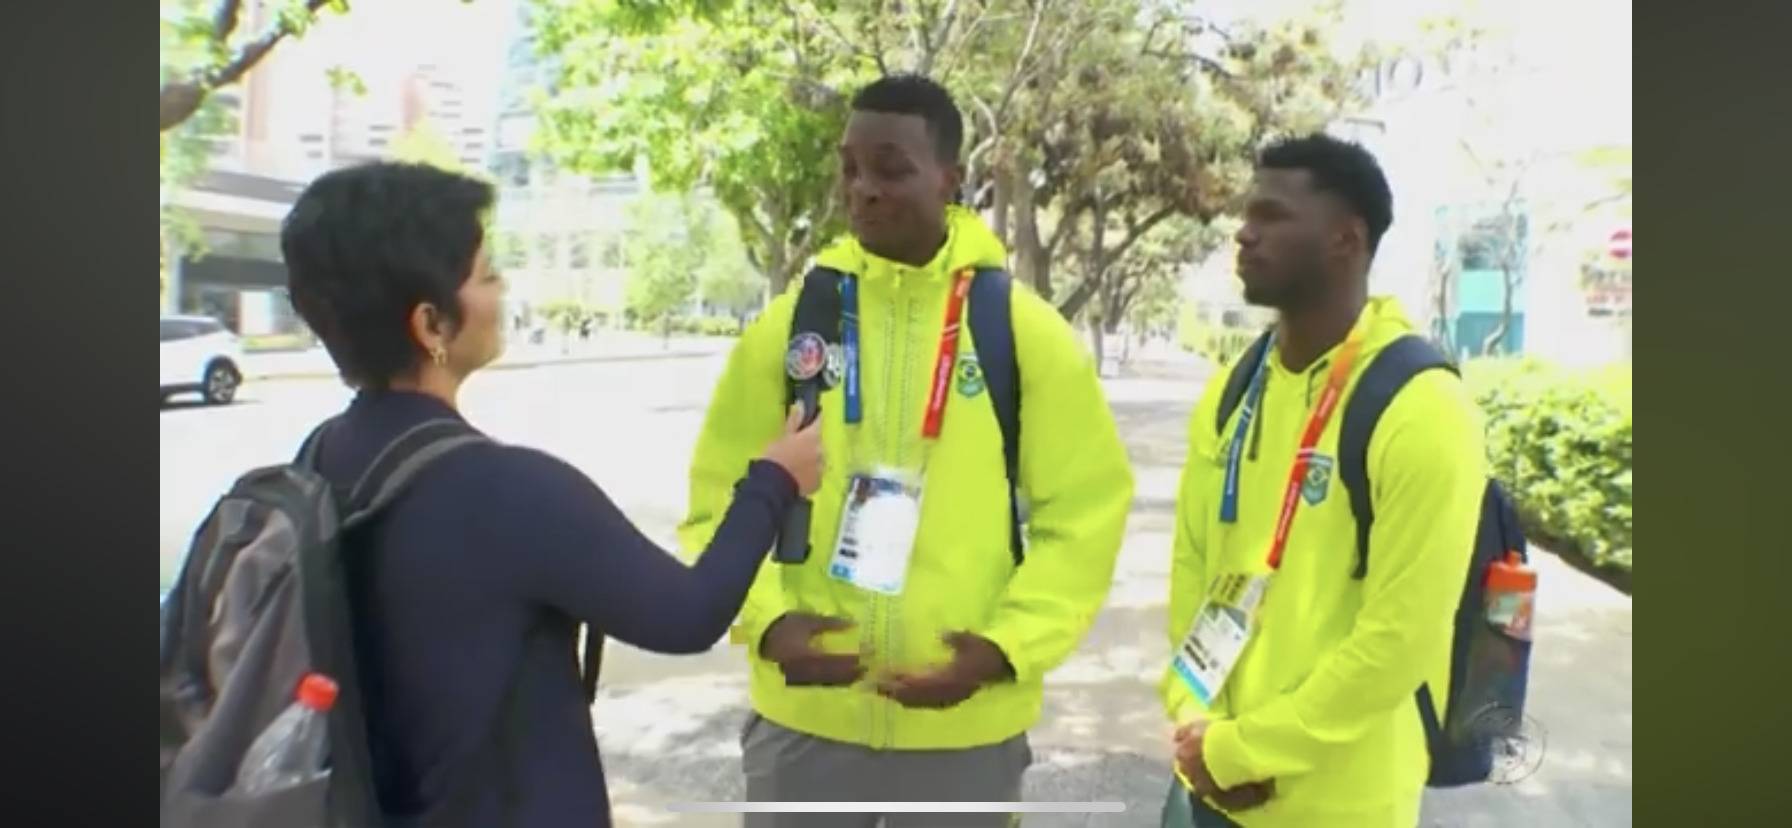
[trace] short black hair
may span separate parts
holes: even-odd
[[[932,137],[938,161],[957,164],[963,139],[963,122],[961,113],[947,90],[940,84],[925,76],[909,73],[886,75],[858,91],[851,102],[852,110],[918,116],[923,118]]]
[[[1374,156],[1359,144],[1320,133],[1276,141],[1262,151],[1257,164],[1259,168],[1309,171],[1315,188],[1336,195],[1355,213],[1365,221],[1368,231],[1369,255],[1374,255],[1384,234],[1393,222],[1393,198],[1387,179]]]
[[[455,325],[462,319],[458,291],[469,277],[484,236],[484,218],[496,200],[492,186],[484,181],[420,164],[378,162],[331,171],[312,182],[298,198],[282,225],[281,242],[292,306],[324,344],[346,383],[356,388],[382,388],[415,369],[423,355],[409,328],[411,315],[420,303],[432,303]]]

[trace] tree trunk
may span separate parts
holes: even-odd
[[[1500,347],[1511,328],[1514,309],[1515,277],[1515,268],[1509,264],[1502,268],[1502,310],[1500,321],[1484,340],[1480,349],[1483,355],[1495,355],[1495,348]]]
[[[1004,167],[997,167],[991,171],[994,190],[992,209],[992,229],[997,237],[1005,246],[1009,246],[1009,216],[1011,197],[1010,171]]]
[[[1093,351],[1098,373],[1098,376],[1105,376],[1105,344],[1104,331],[1105,323],[1097,318],[1090,318],[1089,324],[1091,331]]]
[[[1048,301],[1053,298],[1052,265],[1049,253],[1039,233],[1037,209],[1033,185],[1022,169],[1012,172],[1012,210],[1014,222],[1013,245],[1016,256],[1016,275],[1032,286],[1037,294]]]
[[[1092,209],[1092,243],[1085,260],[1083,281],[1066,301],[1058,306],[1059,312],[1068,320],[1074,321],[1078,313],[1091,299],[1100,298],[1104,284],[1106,267],[1105,232],[1106,228],[1107,206],[1099,200],[1099,193]]]
[[[170,84],[161,88],[159,98],[159,113],[160,131],[164,132],[184,122],[197,112],[207,94],[204,88],[195,83],[182,82]]]
[[[785,292],[796,275],[792,270],[787,249],[783,245],[774,242],[769,249],[767,266],[765,272],[771,283],[770,299],[774,299]]]

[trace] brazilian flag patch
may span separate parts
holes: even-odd
[[[1334,462],[1330,456],[1314,454],[1309,457],[1301,487],[1301,496],[1310,505],[1317,505],[1325,499],[1328,493]]]

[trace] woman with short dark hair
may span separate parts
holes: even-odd
[[[650,651],[699,653],[716,643],[736,614],[789,505],[816,487],[821,463],[818,428],[797,429],[794,418],[785,435],[745,469],[723,526],[696,565],[688,567],[641,535],[597,486],[572,466],[538,451],[480,440],[433,461],[390,508],[345,543],[356,665],[379,804],[393,821],[436,825],[452,797],[474,786],[461,825],[609,825],[607,793],[575,652],[578,623]],[[306,188],[284,223],[282,241],[293,305],[320,339],[357,397],[318,440],[316,466],[336,486],[350,487],[396,437],[429,420],[461,420],[455,401],[462,382],[502,352],[504,283],[489,259],[487,219],[495,198],[490,184],[420,165],[378,163],[328,173]],[[503,771],[490,761],[492,724],[511,709],[520,711]],[[518,690],[513,709],[504,700],[514,678]]]

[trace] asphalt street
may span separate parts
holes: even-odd
[[[1026,826],[1155,826],[1169,778],[1166,724],[1153,688],[1166,660],[1166,583],[1175,491],[1189,409],[1204,370],[1194,361],[1168,358],[1107,382],[1109,398],[1136,469],[1137,497],[1110,599],[1078,653],[1049,677],[1045,715],[1032,734],[1036,763],[1026,779],[1029,800],[1123,802],[1124,814],[1028,816]],[[1538,556],[1542,574],[1529,705],[1543,763],[1517,783],[1429,793],[1423,818],[1426,826],[1606,826],[1631,824],[1631,599],[1545,555]],[[469,420],[499,440],[553,452],[586,472],[651,536],[670,546],[685,496],[685,469],[721,357],[674,352],[664,357],[518,367],[481,373],[463,391],[462,407]],[[744,653],[724,642],[700,656],[659,657],[611,643],[595,717],[619,825],[738,825],[738,818],[671,813],[668,803],[740,798],[738,732],[746,711]],[[190,534],[211,504],[243,470],[288,459],[310,427],[345,404],[350,393],[331,379],[272,379],[246,383],[236,404],[221,408],[174,405],[161,409],[160,570],[164,585],[171,577]]]

